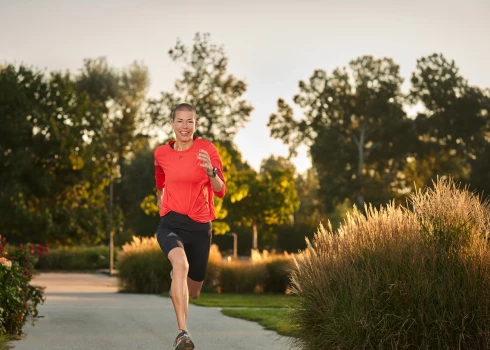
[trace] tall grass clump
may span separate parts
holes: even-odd
[[[304,349],[490,349],[490,207],[475,195],[459,188],[450,180],[437,180],[432,188],[427,188],[412,195],[410,199],[410,209],[390,205],[377,209],[366,205],[365,214],[356,209],[347,217],[336,232],[321,226],[303,254],[296,257],[291,277],[293,293],[299,296],[298,307],[292,310],[291,321],[298,329],[297,345]]]
[[[135,293],[160,293],[168,291],[170,287],[170,275],[171,265],[163,253],[155,237],[133,237],[132,241],[125,244],[122,248],[118,256],[117,267],[119,274],[119,281],[123,291]]]

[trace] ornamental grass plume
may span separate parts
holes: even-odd
[[[293,293],[298,295],[299,305],[291,311],[291,321],[299,331],[294,344],[305,349],[490,349],[490,248],[489,244],[490,212],[488,202],[482,202],[478,196],[456,186],[452,180],[438,179],[431,187],[415,193],[409,199],[409,209],[391,204],[377,209],[370,206],[365,206],[365,214],[355,208],[335,233],[330,226],[321,226],[303,254],[296,257],[291,277]]]

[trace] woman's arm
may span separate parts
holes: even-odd
[[[199,165],[204,168],[210,180],[213,190],[217,196],[221,198],[224,196],[225,192],[226,185],[224,179],[222,164],[218,153],[216,149],[212,150],[212,154],[211,155],[205,150],[200,149],[198,153],[198,160],[200,161]],[[217,168],[216,176],[213,176],[213,168]]]
[[[157,205],[159,209],[161,209],[162,201],[163,201],[164,187],[163,189],[157,190]]]
[[[210,172],[209,169],[206,169],[207,174],[210,179],[211,184],[213,189],[215,192],[219,192],[222,191],[224,183],[223,181],[218,174],[219,173],[219,169],[218,168],[218,172],[215,177],[211,176],[213,175],[213,169],[212,167]]]

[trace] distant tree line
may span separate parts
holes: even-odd
[[[134,235],[153,236],[158,220],[154,182],[153,151],[157,137],[163,134],[166,142],[172,138],[169,116],[173,105],[185,101],[196,105],[199,121],[196,135],[215,142],[219,148],[226,171],[228,193],[223,200],[217,199],[218,219],[213,226],[215,233],[237,232],[239,237],[239,252],[245,253],[254,247],[294,251],[304,247],[304,237],[313,235],[319,223],[329,220],[336,225],[353,204],[361,207],[366,203],[377,205],[393,200],[403,201],[408,193],[431,182],[436,176],[450,176],[486,196],[490,189],[490,90],[472,86],[460,75],[455,63],[439,55],[420,58],[411,79],[411,88],[408,94],[402,93],[399,67],[390,59],[365,56],[352,61],[348,68],[339,68],[330,73],[316,69],[308,81],[299,81],[299,93],[292,99],[304,113],[299,119],[294,116],[292,107],[281,97],[277,103],[277,111],[268,118],[271,135],[288,145],[292,156],[299,145],[308,144],[313,166],[304,174],[298,174],[293,164],[283,157],[270,157],[264,160],[258,172],[249,166],[233,141],[236,134],[249,121],[253,106],[243,96],[247,88],[246,82],[227,72],[228,59],[223,48],[212,43],[208,34],[196,34],[193,45],[187,46],[179,40],[169,52],[171,59],[182,67],[182,74],[171,91],[162,92],[159,98],[148,98],[149,74],[146,66],[136,62],[122,69],[113,68],[105,58],[86,59],[80,72],[44,72],[32,67],[3,63],[0,67],[0,234],[12,242],[30,242],[56,246],[105,243],[112,227],[119,245]],[[231,247],[232,238],[216,235],[216,241],[225,248]],[[110,182],[113,186],[112,226],[110,216]],[[417,106],[419,111],[414,117],[405,112],[411,106]]]

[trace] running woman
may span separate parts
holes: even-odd
[[[171,297],[176,316],[178,333],[173,346],[178,350],[193,350],[195,346],[189,335],[187,324],[189,298],[198,299],[206,272],[212,236],[211,222],[216,218],[213,199],[214,195],[223,198],[226,188],[220,156],[214,144],[209,141],[193,137],[197,126],[196,110],[191,104],[183,103],[175,107],[171,115],[171,123],[176,139],[156,148],[154,154],[155,174],[158,204],[161,218],[157,231],[157,239],[162,250],[172,265]]]

